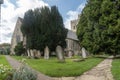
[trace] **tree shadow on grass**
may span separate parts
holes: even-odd
[[[98,58],[107,59],[108,57],[109,56],[99,55],[95,56],[97,55],[93,56],[93,57]]]

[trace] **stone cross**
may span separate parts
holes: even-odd
[[[59,61],[61,62],[65,62],[63,51],[61,46],[57,46],[56,49],[57,56]]]
[[[49,59],[49,49],[47,45],[44,50],[44,59]]]

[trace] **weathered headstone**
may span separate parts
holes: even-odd
[[[82,48],[82,58],[87,58],[87,54],[85,48]]]
[[[33,49],[33,57],[36,58],[37,58],[37,50],[35,49]]]
[[[38,58],[42,57],[41,56],[41,54],[39,50],[38,49],[37,54]]]
[[[29,49],[28,51],[27,49],[28,57],[32,56],[30,54],[30,53]]]
[[[57,56],[59,61],[61,62],[65,62],[63,51],[61,46],[57,46],[56,49]]]
[[[70,50],[68,53],[68,57],[71,58],[72,58],[73,53],[74,52]]]
[[[44,59],[49,59],[49,49],[47,45],[46,48],[44,50]]]
[[[30,51],[31,57],[33,57],[34,56],[33,51],[31,48]]]

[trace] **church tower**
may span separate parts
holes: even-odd
[[[74,32],[76,32],[77,28],[77,24],[78,24],[80,17],[80,13],[78,16],[78,19],[74,20],[71,21],[71,30]]]

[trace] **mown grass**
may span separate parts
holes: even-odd
[[[104,59],[96,58],[89,58],[84,61],[80,62],[73,62],[73,60],[71,59],[66,59],[66,62],[64,63],[59,63],[57,59],[58,58],[50,58],[49,60],[41,59],[26,59],[26,61],[30,66],[38,71],[39,71],[49,76],[55,77],[68,76],[78,76],[82,74],[84,72],[92,68],[102,61]],[[20,60],[24,57],[14,56],[15,59]]]
[[[4,55],[0,55],[0,64],[6,65],[10,66]]]
[[[114,59],[112,63],[112,73],[115,80],[120,80],[120,59]]]
[[[1,66],[2,67],[7,66],[11,68],[10,64],[9,64],[4,55],[0,55],[0,64]],[[3,71],[5,70],[1,70],[1,67],[0,69],[0,80],[4,80],[4,78],[5,78],[7,73],[2,73],[1,71]],[[3,63],[3,66],[2,65]]]
[[[38,71],[39,71],[49,76],[55,77],[68,76],[78,76],[82,74],[84,72],[92,68],[102,61],[104,59],[98,58],[89,58],[84,61],[78,62],[73,62],[73,60],[71,59],[66,59],[66,62],[64,63],[59,63],[57,59],[55,58],[50,58],[49,60],[39,59],[27,59],[26,61],[30,66]],[[14,56],[15,59],[19,60],[23,58],[23,57]]]

